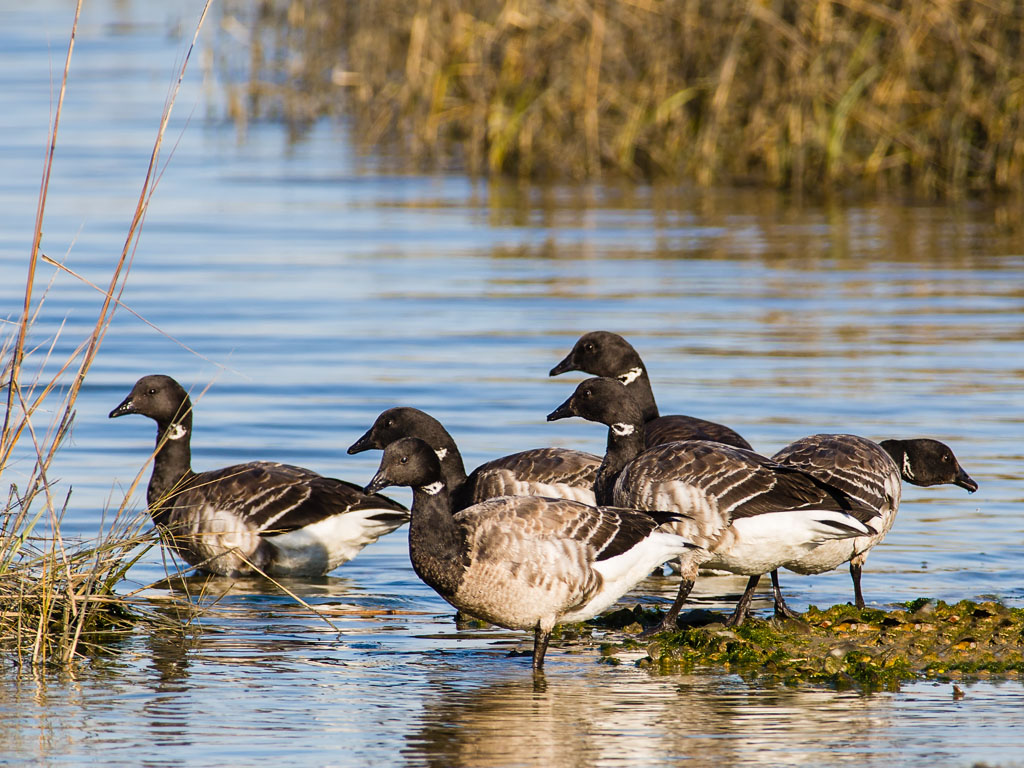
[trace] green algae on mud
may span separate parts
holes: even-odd
[[[636,664],[665,675],[705,668],[724,670],[763,684],[818,683],[868,691],[898,689],[900,683],[917,679],[961,679],[1020,675],[1024,670],[1024,609],[1010,608],[994,602],[961,601],[954,604],[921,599],[887,610],[839,605],[823,610],[810,606],[801,621],[750,618],[738,628],[724,626],[721,615],[698,610],[681,618],[686,625],[676,631],[659,635],[646,646],[647,655]],[[636,607],[604,616],[599,623],[631,631],[655,623],[657,612]],[[630,639],[623,645],[605,648],[605,657],[613,664],[616,652],[625,648],[644,649],[642,642]]]

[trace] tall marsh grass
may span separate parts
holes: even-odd
[[[788,189],[898,189],[941,198],[975,192],[1024,192],[1024,6],[1016,0],[474,0],[354,0],[335,4],[304,0],[264,0],[256,5],[228,1],[222,21],[221,63],[233,85],[233,113],[238,120],[282,118],[298,134],[321,115],[346,115],[358,139],[370,146],[385,146],[418,164],[463,167],[473,173],[581,179],[611,174],[637,178],[663,177],[709,185],[753,182]]]
[[[159,175],[160,148],[177,91],[188,62],[187,55],[164,110],[136,209],[130,213],[127,236],[106,288],[94,286],[101,297],[94,326],[65,357],[56,356],[58,338],[34,339],[31,329],[47,311],[46,292],[38,289],[38,266],[45,263],[78,277],[70,269],[47,258],[40,250],[49,184],[82,2],[78,2],[51,125],[49,151],[44,165],[31,247],[27,258],[24,300],[20,314],[0,349],[5,407],[0,438],[0,478],[17,462],[22,476],[19,484],[9,482],[0,515],[0,660],[34,668],[55,665],[66,669],[80,657],[107,650],[116,638],[134,630],[140,622],[173,627],[158,612],[113,591],[128,570],[156,540],[148,525],[148,515],[126,509],[132,488],[93,541],[66,541],[61,532],[61,523],[72,491],[50,477],[54,461],[74,422],[76,401],[120,301],[141,226]]]

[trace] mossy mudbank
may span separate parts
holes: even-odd
[[[645,647],[648,655],[637,664],[664,673],[677,673],[703,668],[729,671],[753,682],[791,684],[809,682],[873,690],[896,690],[901,682],[924,678],[957,679],[995,675],[1015,676],[1024,671],[1024,609],[1010,608],[994,602],[961,601],[951,605],[940,601],[918,600],[892,610],[858,609],[847,604],[823,610],[810,606],[802,622],[750,619],[737,629],[724,626],[718,613],[696,612],[682,618],[691,625],[659,636]],[[629,630],[655,622],[654,613],[638,607],[608,615],[600,623]],[[611,659],[623,646],[606,646],[605,653]],[[637,640],[627,640],[626,647],[644,648]]]

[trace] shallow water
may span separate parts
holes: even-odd
[[[193,460],[198,469],[264,457],[299,464],[358,482],[369,481],[380,455],[343,453],[383,408],[398,404],[421,406],[449,426],[469,464],[541,444],[603,450],[602,429],[576,420],[547,424],[543,416],[567,396],[579,376],[547,377],[581,332],[601,327],[625,334],[645,358],[663,411],[689,413],[729,424],[766,453],[813,431],[849,431],[872,437],[929,436],[948,441],[981,490],[907,488],[897,525],[865,566],[865,597],[876,606],[923,596],[954,600],[987,596],[1024,606],[1021,440],[1024,394],[1024,247],[1013,209],[977,203],[950,206],[802,201],[751,190],[699,192],[668,186],[532,187],[385,171],[394,164],[355,154],[343,127],[320,123],[296,146],[274,124],[250,123],[243,142],[223,115],[222,84],[209,66],[209,33],[194,57],[165,145],[165,167],[122,300],[161,332],[124,310],[118,314],[78,402],[74,434],[52,474],[73,491],[64,529],[67,536],[94,536],[105,508],[116,507],[152,447],[153,425],[144,419],[106,419],[141,374],[164,371],[205,393],[197,404]],[[455,627],[452,610],[414,576],[408,563],[403,529],[322,580],[287,585],[327,613],[337,630],[265,581],[237,583],[188,642],[142,634],[74,680],[4,673],[0,681],[0,760],[15,764],[246,764],[268,759],[283,765],[720,765],[1020,763],[1023,687],[1016,681],[972,681],[955,701],[949,684],[920,683],[869,696],[820,689],[762,690],[726,674],[655,677],[631,665],[603,666],[592,642],[551,648],[544,686],[535,687],[527,658],[507,658],[508,649],[531,644],[525,633]],[[43,252],[103,286],[125,238],[164,100],[199,10],[130,3],[87,3],[75,51],[47,212]],[[51,106],[50,76],[59,77],[72,13],[69,5],[51,0],[0,17],[0,258],[0,297],[6,318],[17,318]],[[33,339],[47,344],[62,323],[55,358],[86,337],[100,305],[97,291],[60,274],[49,291]],[[794,608],[849,600],[849,576],[842,572],[782,580]],[[743,583],[726,577],[699,583],[695,602],[724,609]],[[675,588],[668,578],[647,581],[628,601],[667,601]],[[132,573],[127,589],[165,575],[155,550]],[[19,482],[25,467],[8,467],[3,482]]]

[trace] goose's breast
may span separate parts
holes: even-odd
[[[584,602],[601,586],[601,576],[590,567],[586,548],[577,542],[563,540],[499,541],[482,542],[451,602],[456,606],[494,623],[511,628],[530,629],[548,617],[555,617]]]

